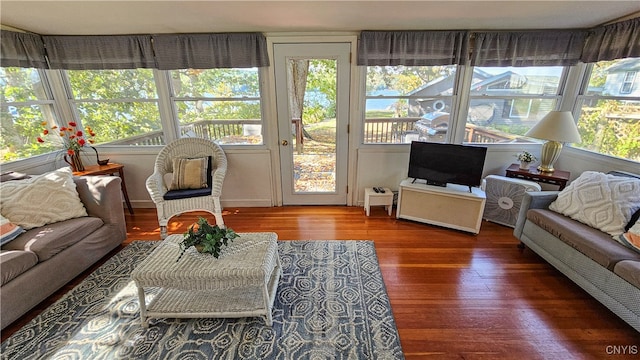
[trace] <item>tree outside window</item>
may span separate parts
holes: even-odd
[[[599,62],[592,65],[588,84],[584,86],[579,97],[579,110],[578,127],[582,140],[581,144],[574,144],[574,146],[603,154],[636,161],[640,161],[640,86],[634,81],[636,72],[640,67],[640,58],[629,58],[617,60]]]
[[[55,117],[52,98],[45,83],[41,72],[35,69],[11,67],[0,68],[0,163],[28,158],[33,156],[50,152],[59,149],[55,143],[38,144],[37,139],[41,134],[43,128],[41,123],[54,124]]]

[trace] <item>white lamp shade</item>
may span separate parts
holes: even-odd
[[[581,143],[581,138],[571,112],[567,111],[551,111],[544,117],[525,134],[525,136],[564,143]]]

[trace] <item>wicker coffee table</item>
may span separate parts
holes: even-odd
[[[137,285],[140,302],[140,313],[143,326],[148,327],[148,318],[203,318],[222,317],[229,318],[259,316],[265,316],[267,325],[272,326],[272,310],[279,279],[282,271],[277,249],[277,233],[239,233],[240,236],[224,248],[217,259],[209,254],[200,254],[192,247],[187,250],[179,262],[175,262],[180,252],[179,244],[183,235],[172,235],[163,240],[151,254],[130,275]],[[145,288],[149,294],[150,302],[146,303]]]

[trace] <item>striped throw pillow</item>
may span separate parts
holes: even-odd
[[[195,158],[191,159],[185,158],[173,158],[173,175],[170,190],[199,189],[207,187],[208,157],[203,157],[201,158]]]

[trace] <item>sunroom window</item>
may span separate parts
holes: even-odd
[[[454,87],[456,76],[456,66],[451,64],[446,66],[367,66],[364,132],[364,143],[408,143],[415,141],[445,142],[449,126],[449,120],[454,100]]]
[[[222,144],[263,144],[262,131],[259,73],[257,68],[218,68],[216,69],[194,69],[174,70],[170,71],[172,95],[180,126],[182,136],[196,136],[215,140]]]
[[[590,66],[590,74],[587,82],[583,87],[577,103],[578,121],[578,127],[582,140],[582,144],[574,144],[574,146],[599,153],[636,161],[640,161],[640,86],[631,78],[630,73],[635,73],[640,67],[640,58],[628,58],[615,60],[596,62]]]
[[[54,124],[54,102],[42,75],[41,71],[32,68],[2,67],[0,71],[0,121],[1,125],[0,132],[0,163],[18,160],[60,149],[58,144],[51,142],[40,144],[36,140],[42,133],[43,127],[41,123]]]
[[[94,138],[96,144],[121,145],[159,145],[165,143],[163,134],[158,106],[158,98],[152,69],[128,69],[126,70],[69,70],[65,71],[71,96],[71,104],[83,128],[90,126],[96,134]]]
[[[563,82],[563,67],[474,67],[472,81],[468,90],[470,99],[465,130],[464,141],[470,143],[497,143],[530,142],[523,135],[548,112],[555,109],[560,97],[560,92]]]

